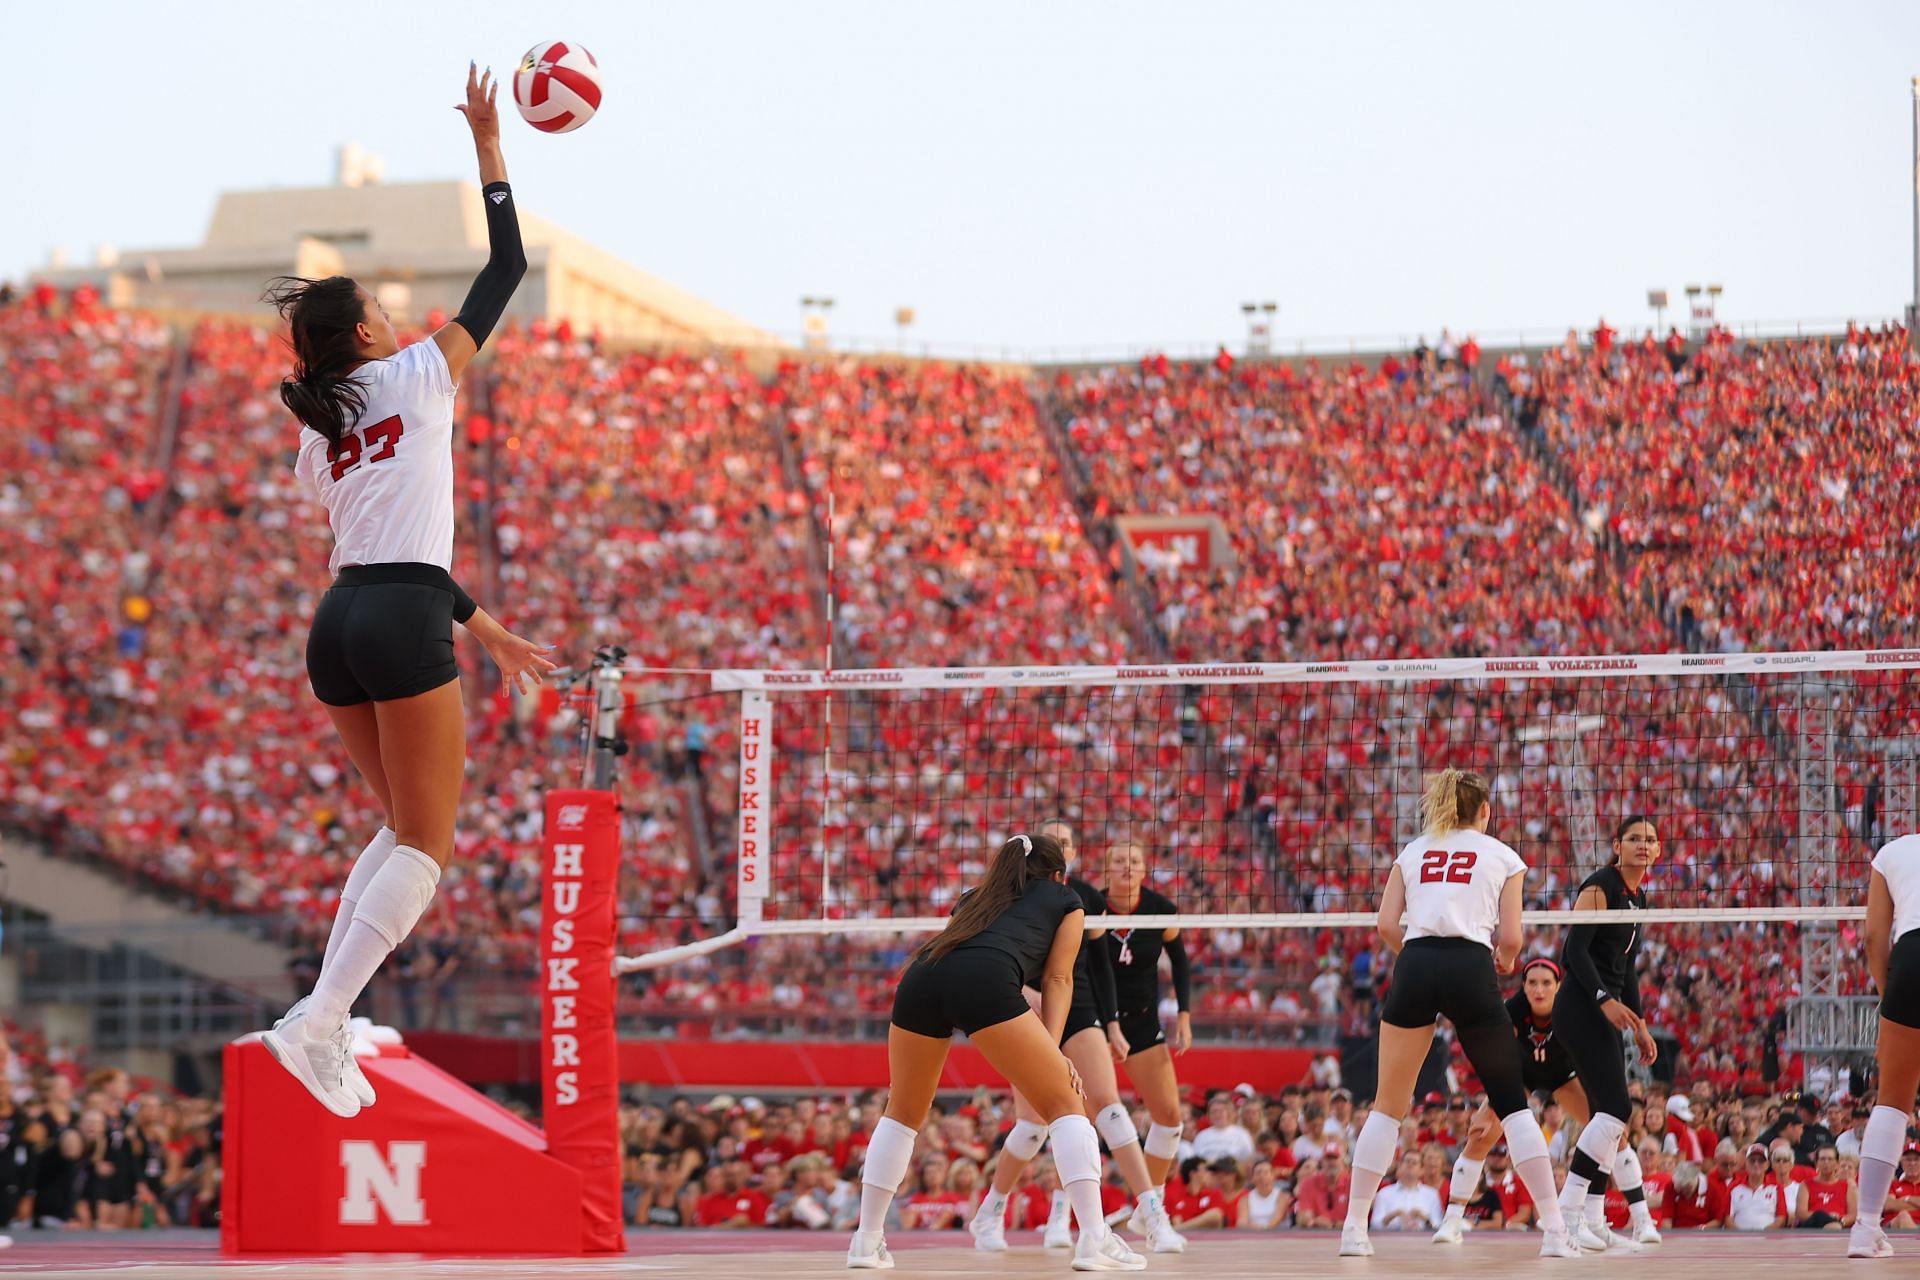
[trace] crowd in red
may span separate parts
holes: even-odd
[[[1144,657],[1265,659],[1561,652],[1902,641],[1916,602],[1901,563],[1914,368],[1901,333],[1743,347],[1719,336],[1695,352],[1591,341],[1499,364],[1486,384],[1455,364],[1138,366],[1030,380],[991,368],[820,361],[754,370],[741,355],[621,355],[563,330],[507,330],[463,390],[457,420],[458,574],[490,610],[577,662],[613,642],[649,668],[815,666],[825,659],[829,494],[836,661],[852,665],[1097,663]],[[1655,813],[1670,855],[1660,888],[1679,905],[1793,902],[1799,781],[1771,735],[1793,733],[1800,703],[1786,693],[1755,706],[1704,676],[1696,681],[1053,692],[836,695],[830,751],[821,699],[782,699],[777,786],[783,914],[940,912],[982,856],[976,835],[1045,811],[1077,816],[1091,855],[1127,839],[1149,847],[1163,888],[1191,911],[1362,909],[1410,821],[1402,772],[1439,759],[1486,768],[1544,902],[1557,906],[1613,817]],[[0,689],[16,712],[0,760],[0,804],[15,821],[169,889],[323,933],[343,867],[378,820],[305,687],[303,629],[325,580],[326,526],[290,473],[294,429],[274,391],[287,357],[267,330],[208,322],[177,338],[153,321],[44,295],[0,310]],[[471,761],[456,858],[407,962],[424,979],[524,967],[535,945],[542,793],[577,778],[578,698],[500,696],[464,650],[471,681]],[[690,676],[639,679],[627,720],[621,946],[640,950],[725,928],[737,751],[730,703]],[[665,970],[627,998],[631,1010],[828,1000],[861,1009],[885,1002],[887,948],[761,943],[753,953]],[[1346,974],[1369,949],[1357,935],[1216,931],[1197,939],[1207,1008],[1339,1025],[1368,1001],[1318,1008],[1302,992],[1324,966]],[[1715,1003],[1679,970],[1656,978],[1670,1028],[1708,1060],[1760,1070],[1749,1041],[1789,990],[1780,969],[1756,963]],[[1097,551],[1113,515],[1198,511],[1223,519],[1235,557],[1205,576],[1148,555],[1137,586]],[[1838,684],[1832,700],[1850,739],[1912,738],[1920,708],[1903,678]],[[1835,866],[1852,865],[1884,834],[1875,755],[1841,758]],[[1764,952],[1787,934],[1727,930],[1716,944]]]

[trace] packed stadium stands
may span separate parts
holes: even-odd
[[[458,575],[503,620],[553,642],[571,664],[614,642],[651,668],[818,666],[830,640],[841,666],[1376,657],[1879,645],[1909,642],[1919,597],[1911,575],[1913,361],[1898,330],[1758,345],[1571,344],[1471,371],[1456,363],[1139,365],[1033,375],[981,367],[823,359],[752,370],[741,355],[621,355],[574,334],[509,329],[462,390]],[[323,937],[342,867],[378,819],[306,689],[301,646],[327,557],[324,521],[291,479],[293,426],[274,394],[284,357],[266,330],[210,321],[178,333],[83,298],[30,298],[0,309],[0,697],[13,714],[0,774],[7,821],[151,885]],[[1013,700],[944,693],[915,700],[849,699],[837,746],[977,769],[964,794],[893,771],[835,783],[836,912],[943,910],[971,856],[967,824],[1044,805],[1147,839],[1168,857],[1171,892],[1192,910],[1348,908],[1376,881],[1399,820],[1374,766],[1391,711],[1376,696],[1267,688],[1142,709],[1127,691],[1031,717]],[[1790,778],[1754,755],[1766,731],[1791,732],[1791,704],[1736,705],[1701,681],[1586,686],[1625,710],[1591,762],[1601,795],[1657,795],[1669,854],[1661,890],[1692,906],[1792,902]],[[554,694],[507,698],[465,645],[473,739],[458,854],[417,945],[420,972],[521,972],[533,956],[541,793],[576,778],[578,707]],[[632,950],[707,935],[727,925],[735,752],[729,704],[693,678],[660,677],[628,712],[621,947]],[[1756,1034],[1790,991],[1789,930],[1674,934],[1651,1001],[1703,1070],[1723,1053],[1756,1070]],[[888,950],[761,941],[753,951],[655,974],[623,995],[625,1012],[776,1005],[857,972],[833,1000],[868,1011],[885,1003]],[[1370,943],[1354,935],[1220,933],[1199,943],[1209,1012],[1260,1011],[1264,1026],[1339,1028],[1372,1004],[1364,982],[1321,1010],[1304,993],[1323,963],[1350,972]],[[1512,751],[1516,844],[1542,868],[1541,899],[1570,885],[1570,814],[1540,761],[1480,730],[1530,715],[1533,692],[1495,688],[1428,695],[1422,756]],[[1237,563],[1200,579],[1160,562],[1130,576],[1112,548],[1114,515],[1199,510],[1226,521]],[[1839,713],[1865,735],[1913,735],[1920,703],[1897,678],[1840,698]],[[1714,1002],[1689,975],[1687,942],[1757,957]],[[821,779],[799,775],[781,796],[796,814],[824,812]],[[788,742],[804,753],[817,711],[796,703]],[[1843,832],[1851,859],[1883,833],[1860,817]],[[1839,781],[1857,811],[1872,780],[1843,761]],[[816,910],[814,881],[796,876],[786,910]],[[824,615],[830,490],[836,619]],[[819,836],[797,815],[785,830],[791,853]],[[1084,751],[1105,752],[1100,772],[1073,766]]]

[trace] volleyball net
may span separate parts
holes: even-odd
[[[730,928],[689,944],[619,960],[621,971],[650,967],[754,937],[794,933],[849,938],[935,930],[1005,837],[1056,817],[1071,824],[1091,881],[1112,848],[1130,843],[1146,853],[1149,883],[1173,900],[1186,927],[1233,931],[1243,949],[1261,932],[1371,927],[1377,896],[1398,848],[1419,833],[1424,778],[1444,766],[1479,770],[1492,783],[1492,830],[1528,861],[1528,922],[1545,926],[1567,916],[1579,881],[1609,858],[1613,829],[1629,814],[1651,818],[1664,845],[1645,922],[1851,921],[1861,917],[1868,863],[1880,842],[1920,826],[1915,762],[1920,758],[1920,650],[1081,667],[714,671],[710,687],[734,703],[718,715],[707,765],[717,831],[732,835]]]

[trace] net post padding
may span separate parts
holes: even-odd
[[[546,848],[541,945],[541,1026],[543,1118],[549,1154],[581,1173],[582,1242],[587,1252],[625,1252],[621,1177],[621,1141],[618,1124],[619,1069],[612,982],[595,976],[609,972],[614,951],[616,890],[619,861],[619,820],[614,794],[608,790],[550,791],[546,797]]]

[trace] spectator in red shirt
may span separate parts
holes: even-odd
[[[1852,1226],[1857,1217],[1858,1184],[1848,1180],[1840,1171],[1837,1149],[1829,1145],[1819,1148],[1811,1178],[1802,1185],[1792,1212],[1792,1225],[1799,1228],[1836,1230]]]
[[[1229,1225],[1226,1200],[1216,1186],[1212,1169],[1203,1158],[1196,1156],[1188,1159],[1181,1165],[1181,1180],[1185,1187],[1177,1205],[1171,1202],[1173,1197],[1169,1195],[1168,1211],[1176,1228],[1182,1231],[1223,1228]]]
[[[1901,1163],[1885,1204],[1883,1216],[1883,1227],[1911,1229],[1920,1224],[1920,1144],[1909,1144],[1902,1153]]]
[[[1340,1227],[1346,1216],[1352,1175],[1344,1168],[1341,1147],[1330,1143],[1324,1156],[1303,1161],[1296,1170],[1295,1193],[1295,1225],[1302,1228],[1325,1229]]]
[[[1726,1193],[1716,1176],[1704,1174],[1698,1166],[1691,1163],[1682,1163],[1674,1169],[1669,1220],[1675,1228],[1719,1228],[1724,1225],[1727,1209]]]

